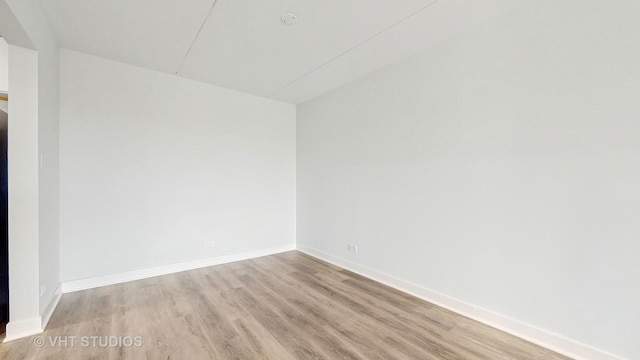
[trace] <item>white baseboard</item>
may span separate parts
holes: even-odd
[[[42,316],[18,321],[10,321],[6,327],[6,336],[3,342],[7,342],[16,340],[37,334],[42,333],[46,327],[54,311],[57,306],[62,295],[61,290],[61,284],[59,284],[55,291],[53,296],[44,312]]]
[[[394,288],[475,320],[518,337],[577,360],[625,360],[615,355],[565,337],[471,304],[384,273],[300,244],[297,244],[297,250],[304,253]]]
[[[44,312],[41,316],[41,328],[44,330],[51,318],[61,298],[62,294],[62,284],[58,284],[58,285],[48,305]]]
[[[3,342],[8,342],[12,341],[33,335],[37,334],[42,333],[43,330],[41,326],[41,317],[36,317],[18,321],[9,321],[6,326],[6,336]]]
[[[296,249],[295,244],[291,244],[277,247],[246,252],[221,256],[205,259],[186,262],[127,272],[116,274],[63,282],[62,285],[62,293],[67,293],[105,286],[143,279],[185,271],[206,267],[261,257],[294,250]]]

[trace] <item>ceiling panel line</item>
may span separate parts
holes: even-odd
[[[270,98],[274,95],[309,75],[331,63],[337,59],[343,56],[366,43],[377,37],[398,25],[420,13],[433,5],[440,0],[433,0],[424,6],[420,8],[394,23],[390,25],[350,48],[312,69],[286,84],[268,94],[267,97]]]
[[[218,0],[213,0],[213,2],[207,14],[194,37],[190,45],[185,54],[180,62],[176,71],[175,72],[176,76],[179,73],[186,59],[190,53],[194,45],[201,33],[205,25],[209,19]]]

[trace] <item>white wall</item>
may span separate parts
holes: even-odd
[[[36,0],[5,0],[19,24],[12,24],[12,39],[25,45],[19,34],[26,33],[37,51],[37,68],[35,74],[38,82],[35,100],[38,104],[37,110],[38,122],[36,130],[37,143],[35,150],[38,154],[35,163],[37,167],[41,156],[43,165],[38,170],[36,188],[30,190],[38,194],[38,223],[29,225],[38,229],[39,239],[37,253],[29,255],[37,258],[39,263],[39,285],[44,285],[46,289],[42,294],[38,293],[39,303],[39,315],[44,317],[45,324],[57,301],[56,290],[59,284],[59,241],[58,218],[59,214],[58,153],[58,91],[59,85],[58,44],[42,11],[40,2]],[[19,121],[11,111],[9,115],[9,134],[14,122]],[[12,286],[19,286],[24,282],[18,282]],[[11,319],[15,319],[11,308]],[[19,258],[27,255],[18,253]],[[14,70],[10,66],[9,73]],[[9,291],[15,291],[13,287]]]
[[[65,281],[94,277],[244,252],[295,244],[295,106],[70,51],[61,50],[61,124],[60,128],[61,240],[61,278]],[[215,242],[214,248],[203,248],[204,242]]]
[[[35,49],[33,43],[16,17],[12,9],[8,3],[14,3],[16,0],[0,0],[0,35],[10,44],[31,49]]]
[[[50,305],[60,281],[59,244],[59,63],[58,48],[56,42],[47,42],[46,48],[42,47],[38,48],[39,114],[39,123],[38,132],[40,160],[39,180],[40,244],[39,252],[40,264],[40,283],[45,285],[46,289],[41,297],[40,310],[42,315]]]
[[[11,94],[11,101],[8,121],[9,125],[8,140],[8,171],[9,249],[10,321],[7,327],[7,339],[39,331],[40,326],[39,299],[39,255],[38,168],[38,61],[36,51],[10,45],[9,50],[9,82]]]
[[[0,37],[0,93],[8,93],[8,45],[4,39]]]
[[[638,264],[640,225],[640,140],[640,44],[638,40],[640,3],[636,1],[535,1],[502,20],[372,74],[298,107],[298,175],[297,246],[317,250],[336,258],[389,275],[626,358],[640,358],[640,268]],[[347,243],[358,243],[359,253],[348,253]]]

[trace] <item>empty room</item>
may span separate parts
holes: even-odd
[[[0,320],[0,359],[543,359],[640,360],[640,92],[640,2],[635,0],[153,0],[0,0]]]

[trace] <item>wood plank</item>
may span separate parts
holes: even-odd
[[[563,356],[371,280],[306,255],[294,251],[281,254],[67,294],[63,295],[46,331],[41,335],[46,342],[44,346],[36,346],[32,337],[0,345],[0,359],[306,359],[568,359]],[[111,346],[81,346],[78,339],[83,336],[115,337],[140,336],[143,340],[143,347]],[[51,345],[49,340],[77,337],[75,346]]]

